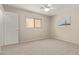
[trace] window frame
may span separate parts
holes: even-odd
[[[26,17],[26,22],[25,20],[26,24],[25,22],[26,26],[26,28],[29,29],[41,29],[42,27],[42,19],[38,18]],[[34,24],[32,25],[35,27],[27,27],[27,19],[33,19]],[[35,24],[35,20],[40,20],[40,27],[36,27]]]

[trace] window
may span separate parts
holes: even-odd
[[[35,19],[35,28],[40,28],[41,26],[41,20]]]
[[[26,27],[29,28],[33,28],[34,26],[34,19],[30,18],[27,18],[26,21]]]
[[[41,20],[39,19],[30,18],[26,18],[26,27],[29,28],[40,28],[41,26]]]

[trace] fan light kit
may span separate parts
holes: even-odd
[[[47,12],[51,10],[51,9],[55,9],[51,6],[53,5],[47,4],[43,4],[41,8],[39,9],[42,9]]]
[[[48,8],[43,9],[46,11],[50,11],[50,9]]]

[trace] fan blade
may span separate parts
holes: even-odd
[[[44,7],[39,8],[42,9],[44,9]]]
[[[48,4],[49,7],[52,7],[52,4]]]
[[[50,9],[54,9],[52,6]]]

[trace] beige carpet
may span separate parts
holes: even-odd
[[[18,45],[14,45],[6,46],[2,47],[2,54],[7,55],[13,55],[11,54],[16,55],[70,55],[75,54],[73,55],[78,54],[79,54],[79,45],[66,42],[60,40],[50,39],[46,39],[47,40],[32,41],[34,42],[27,43],[23,43]]]

